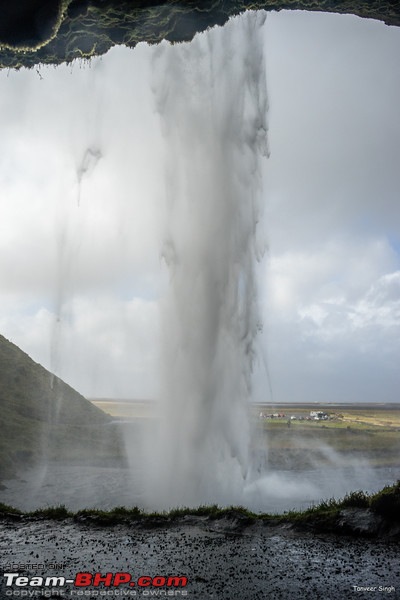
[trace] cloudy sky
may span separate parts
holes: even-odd
[[[264,164],[265,228],[269,251],[258,272],[263,322],[260,365],[268,364],[269,382],[261,365],[255,376],[255,399],[273,401],[399,401],[400,313],[400,120],[397,112],[400,105],[400,29],[355,17],[282,11],[268,16],[265,30],[270,158]],[[142,44],[133,51],[118,47],[91,63],[0,74],[0,332],[88,397],[150,398],[156,396],[159,379],[158,351],[159,301],[168,280],[159,254],[162,223],[163,167],[159,119],[154,108],[154,50]]]

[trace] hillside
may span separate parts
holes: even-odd
[[[43,459],[70,461],[106,461],[120,456],[119,442],[109,416],[92,404],[68,385],[35,362],[19,348],[0,335],[0,478],[13,476],[18,468],[32,465]]]

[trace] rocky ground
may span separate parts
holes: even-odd
[[[77,522],[70,518],[60,521],[27,518],[3,518],[0,523],[0,551],[2,574],[12,572],[27,576],[30,583],[32,577],[57,575],[73,580],[79,571],[104,573],[128,572],[137,583],[140,576],[185,576],[188,580],[187,586],[178,588],[122,586],[112,588],[76,587],[72,583],[45,591],[42,586],[7,586],[4,574],[0,583],[0,597],[93,597],[185,597],[205,600],[310,599],[341,600],[349,598],[368,599],[387,597],[400,598],[400,541],[387,538],[370,538],[300,531],[291,525],[247,521],[233,516],[214,520],[207,517],[187,516],[168,524],[152,519],[134,524],[106,526],[91,522]]]

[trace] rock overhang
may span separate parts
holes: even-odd
[[[43,0],[19,0],[18,4],[6,0],[0,0],[0,68],[11,68],[32,67],[38,64],[57,64],[104,54],[114,45],[133,47],[140,42],[157,43],[164,39],[173,42],[190,41],[195,34],[215,25],[223,25],[229,18],[246,10],[256,10],[279,11],[285,9],[319,11],[353,14],[362,17],[380,20],[389,25],[400,26],[400,3],[396,0],[204,0]]]

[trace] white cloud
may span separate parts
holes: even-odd
[[[273,392],[276,401],[358,401],[363,400],[398,401],[398,362],[400,355],[400,270],[392,270],[398,259],[388,243],[383,240],[365,239],[361,260],[357,261],[357,244],[340,244],[340,252],[332,253],[332,243],[322,244],[317,254],[293,253],[272,258],[267,289],[272,293],[265,301],[266,339]]]
[[[7,338],[21,347],[38,362],[60,376],[68,383],[89,397],[110,397],[139,398],[154,397],[158,392],[158,346],[159,314],[157,302],[133,298],[129,300],[122,300],[110,294],[93,296],[76,296],[64,304],[59,320],[54,313],[44,308],[38,308],[29,314],[19,306],[15,311],[7,310],[0,314],[0,329]]]
[[[375,399],[381,390],[383,399],[398,399],[399,317],[400,221],[399,185],[400,83],[397,60],[400,52],[400,30],[353,17],[290,12],[268,15],[266,33],[270,111],[269,116],[271,158],[265,168],[265,203],[270,252],[267,271],[260,269],[265,335],[261,341],[266,348],[275,400]],[[47,367],[54,367],[84,394],[106,396],[153,396],[158,390],[158,301],[166,281],[159,260],[164,214],[161,203],[164,181],[161,134],[152,94],[155,84],[151,61],[153,50],[141,44],[134,52],[119,47],[85,67],[40,68],[42,80],[35,71],[0,73],[2,91],[0,98],[0,330]],[[265,378],[258,380],[261,397],[266,387]]]
[[[32,70],[0,74],[4,88],[0,98],[0,208],[2,217],[0,223],[0,330],[45,366],[55,371],[84,394],[103,396],[154,396],[157,390],[158,322],[157,299],[163,286],[159,254],[159,199],[162,167],[157,157],[160,134],[153,110],[150,83],[150,49],[140,45],[134,52],[116,47],[106,58],[94,60],[91,65],[40,69],[42,79]]]
[[[320,238],[343,232],[351,234],[367,231],[376,235],[384,228],[388,232],[393,231],[399,238],[400,206],[396,199],[400,182],[398,169],[400,126],[395,114],[400,97],[400,83],[395,58],[400,51],[400,37],[397,28],[389,28],[383,24],[350,16],[289,12],[282,17],[274,13],[268,18],[267,54],[270,107],[270,141],[271,157],[268,167],[268,214],[274,226],[270,228],[271,248],[279,252],[296,245],[313,246]]]

